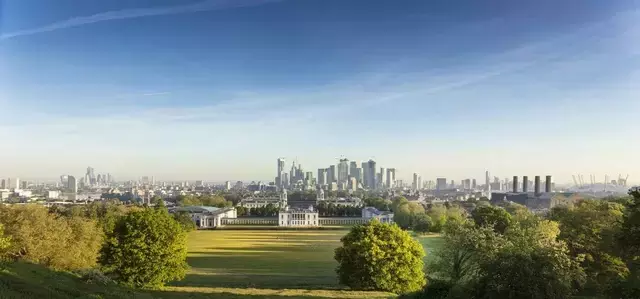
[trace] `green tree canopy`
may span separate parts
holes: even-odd
[[[340,283],[359,290],[376,290],[400,293],[417,291],[425,285],[426,279],[423,270],[423,259],[425,253],[421,245],[406,232],[395,225],[383,224],[377,221],[372,221],[366,224],[354,226],[349,233],[341,238],[342,246],[335,250],[335,258],[339,264],[336,270]]]
[[[120,218],[112,232],[107,235],[106,243],[101,251],[100,262],[103,267],[104,272],[123,284],[136,287],[161,287],[167,282],[184,278],[187,268],[186,257],[187,253],[186,240],[186,233],[178,222],[164,209],[144,209],[144,210],[132,212]]]
[[[414,216],[414,221],[413,230],[416,232],[421,233],[425,233],[430,231],[432,224],[433,226],[433,222],[432,220],[426,213],[422,212],[423,213],[419,213]]]
[[[617,203],[600,200],[582,200],[569,207],[556,207],[551,212],[548,218],[560,222],[560,230],[559,239],[564,240],[573,256],[583,256],[582,266],[585,270],[588,278],[587,287],[594,292],[603,294],[613,282],[623,279],[628,275],[628,270],[622,259],[616,255],[617,249],[615,245],[615,239],[621,229],[624,207]]]
[[[496,232],[500,233],[504,233],[509,226],[511,222],[512,218],[510,214],[504,209],[499,207],[491,206],[482,206],[476,208],[472,213],[472,217],[477,226],[488,226],[493,228]]]

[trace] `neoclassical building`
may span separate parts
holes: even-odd
[[[202,229],[213,228],[221,226],[223,223],[222,219],[233,219],[237,218],[237,214],[236,209],[232,207],[226,208],[220,208],[205,206],[189,206],[185,207],[178,207],[169,209],[169,212],[173,213],[180,212],[188,212],[195,224],[198,229]]]
[[[289,209],[288,207],[279,211],[278,218],[278,226],[288,226],[309,227],[318,226],[320,225],[319,216],[318,212],[313,210],[312,208],[308,209]]]

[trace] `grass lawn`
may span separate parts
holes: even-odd
[[[288,231],[266,230],[214,230],[192,232],[189,237],[189,251],[188,262],[191,268],[185,279],[159,291],[132,290],[116,286],[105,286],[86,284],[73,274],[52,271],[38,265],[16,263],[9,265],[7,270],[0,272],[0,298],[63,298],[134,298],[138,299],[157,298],[173,299],[180,298],[261,298],[389,298],[395,295],[386,293],[351,291],[338,285],[335,270],[337,264],[333,258],[333,250],[340,245],[339,239],[348,231],[328,230]],[[441,244],[438,235],[416,236],[428,253]]]
[[[257,295],[303,296],[341,298],[388,298],[391,294],[375,292],[358,292],[346,290],[338,284],[335,269],[337,264],[333,258],[335,248],[340,246],[340,238],[348,231],[280,231],[258,230],[249,231],[243,230],[194,231],[189,238],[189,252],[188,263],[192,267],[184,281],[174,283],[169,289],[175,291],[202,292],[221,292]],[[436,234],[416,237],[429,253],[439,244],[440,239]]]

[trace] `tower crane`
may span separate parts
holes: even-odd
[[[572,175],[573,180],[576,187],[579,187],[578,183],[576,179],[576,176],[574,175]]]

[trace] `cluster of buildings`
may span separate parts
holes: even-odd
[[[289,204],[287,190],[283,188],[277,196],[258,199],[254,198],[244,199],[239,205],[246,208],[256,208],[265,206],[271,204],[280,209],[276,217],[252,217],[238,218],[236,208],[232,207],[228,208],[221,208],[197,206],[193,207],[174,207],[170,208],[170,212],[174,213],[179,212],[185,212],[189,214],[196,224],[198,228],[205,229],[231,225],[269,225],[287,227],[316,227],[324,225],[351,225],[365,223],[374,219],[384,223],[393,223],[393,213],[379,211],[372,207],[362,207],[362,212],[361,217],[320,217],[318,211],[313,207],[320,202],[325,200],[322,189],[318,190],[319,194],[315,203],[307,203],[309,206],[293,206]],[[361,201],[342,202],[344,204],[355,206],[361,206]]]
[[[316,177],[314,179],[313,172],[304,172],[301,165],[293,162],[291,169],[288,173],[285,170],[285,159],[280,157],[277,161],[277,171],[275,179],[275,184],[279,189],[300,190],[310,190],[317,187],[326,189],[330,191],[345,191],[349,190],[354,191],[360,189],[376,190],[387,188],[393,188],[397,185],[395,168],[380,168],[379,173],[375,161],[371,160],[359,163],[355,161],[350,161],[345,158],[340,159],[337,165],[331,165],[326,168],[318,168]]]

